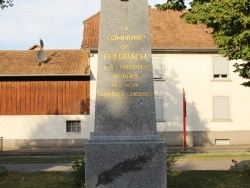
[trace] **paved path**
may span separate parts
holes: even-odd
[[[179,160],[176,162],[175,169],[178,170],[182,171],[191,170],[228,170],[230,169],[231,161],[229,160]]]
[[[222,160],[178,160],[174,168],[177,170],[183,171],[192,170],[228,170],[230,169],[230,165],[232,164],[230,160],[226,160],[220,159]],[[72,163],[27,163],[23,164],[0,164],[4,166],[5,166],[6,169],[10,171],[24,171],[28,172],[45,171],[61,171],[63,172],[72,171],[71,167]],[[250,163],[250,160],[238,160],[238,165],[242,165],[245,163]]]
[[[71,165],[73,164],[71,163],[26,163],[18,164],[14,163],[12,164],[0,164],[3,166],[9,171],[15,171],[28,172],[45,171],[61,171],[63,172],[72,171]]]
[[[232,163],[230,159],[213,159],[209,160],[179,160],[176,162],[175,169],[178,170],[182,171],[193,170],[230,170],[230,165],[231,167]],[[243,164],[248,163],[250,163],[250,161],[249,159],[243,160],[238,160],[238,165],[243,166]]]

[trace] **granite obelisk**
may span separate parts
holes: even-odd
[[[94,131],[86,145],[86,181],[85,183],[87,188],[97,187],[120,188],[126,187],[151,188],[162,188],[166,187],[166,151],[165,144],[157,133],[156,126],[153,79],[152,70],[148,4],[147,0],[102,0],[101,3],[98,55],[97,83],[95,125]]]

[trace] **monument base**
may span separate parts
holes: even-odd
[[[103,188],[165,188],[166,186],[166,147],[164,142],[160,140],[154,140],[126,141],[123,140],[118,142],[113,140],[109,141],[105,140],[89,140],[86,145],[85,151],[86,161],[85,172],[86,170],[85,184],[86,188],[95,188],[93,187]]]

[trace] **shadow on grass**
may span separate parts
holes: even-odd
[[[73,183],[73,178],[71,174],[72,173],[54,172],[39,172],[31,173],[27,172],[23,173],[19,172],[8,172],[4,175],[0,177],[0,187],[5,188],[12,188],[16,187],[21,188],[46,188],[44,187],[51,188],[67,188],[72,187]]]
[[[230,171],[182,171],[180,172],[174,172],[169,176],[168,177],[168,187],[175,188],[209,188],[213,187],[228,188],[245,188],[249,187],[250,183],[250,179],[249,176],[245,176],[239,175]]]

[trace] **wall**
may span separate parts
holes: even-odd
[[[41,80],[29,81],[25,80],[17,81],[10,80],[6,81],[1,80],[0,84],[1,94],[0,137],[3,137],[3,146],[4,150],[11,149],[44,147],[83,147],[85,142],[89,136],[89,132],[93,131],[94,123],[94,97],[90,99],[90,92],[93,96],[93,91],[89,91],[90,87],[95,88],[94,86],[89,86],[95,82],[93,77],[93,82],[83,78],[79,80],[68,80],[62,77],[58,80],[52,80],[52,82]],[[79,133],[66,132],[66,120],[81,120],[81,132]]]
[[[164,97],[164,117],[165,121],[157,122],[157,129],[168,145],[182,145],[182,99],[183,95],[182,91],[185,87],[187,104],[187,129],[188,133],[187,140],[189,146],[196,145],[215,145],[215,139],[229,139],[230,145],[239,144],[248,144],[250,141],[249,137],[250,131],[249,123],[250,119],[246,104],[250,104],[250,89],[240,85],[243,81],[237,74],[233,73],[234,68],[230,64],[230,70],[229,81],[219,82],[214,81],[212,72],[213,68],[212,59],[213,54],[153,54],[153,57],[163,57],[164,79],[154,82],[155,90],[155,94]],[[90,93],[90,110],[89,115],[15,115],[17,116],[3,115],[0,116],[0,123],[1,127],[0,134],[4,141],[4,149],[11,149],[41,147],[84,147],[85,142],[94,130],[94,122],[95,110],[94,108],[96,95],[97,63],[98,61],[97,54],[91,54],[90,61],[91,70]],[[219,122],[212,121],[213,114],[212,105],[213,107],[212,98],[215,95],[226,95],[230,96],[230,105],[231,121]],[[66,133],[66,120],[81,120],[81,133]]]
[[[3,137],[3,143],[4,149],[17,149],[22,148],[45,147],[61,147],[68,146],[66,147],[74,146],[77,142],[78,139],[87,138],[89,133],[83,131],[80,133],[66,133],[66,120],[81,120],[82,131],[88,127],[88,123],[91,119],[90,115],[86,116],[76,115],[67,116],[57,115],[34,115],[32,116],[0,116],[1,128],[0,137]]]
[[[165,121],[157,123],[158,130],[168,141],[166,142],[175,145],[182,145],[182,129],[183,131],[182,106],[183,88],[185,89],[185,93],[187,104],[187,131],[191,132],[189,140],[193,140],[193,144],[198,145],[211,145],[215,144],[215,139],[229,139],[231,144],[248,144],[250,140],[245,138],[247,133],[250,133],[249,123],[250,119],[248,111],[244,104],[250,104],[250,89],[240,85],[243,81],[236,73],[233,73],[234,67],[232,66],[234,62],[230,62],[229,71],[229,80],[223,81],[217,81],[213,80],[213,67],[212,56],[216,56],[216,54],[154,54],[153,57],[158,57],[163,59],[164,80],[155,81],[155,95],[165,96],[164,109]],[[213,96],[229,96],[230,100],[230,121],[213,121]],[[238,136],[236,137],[236,130]]]
[[[8,77],[0,78],[0,114],[3,115],[61,115],[84,114],[89,114],[89,100],[90,96],[89,94],[90,84],[89,77],[67,77],[62,76],[60,77]]]

